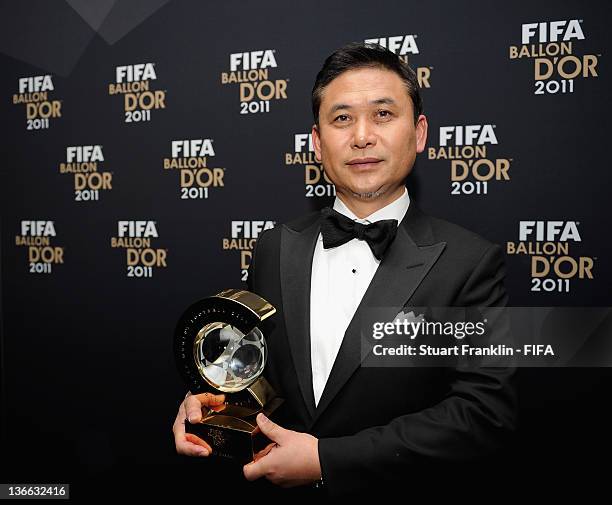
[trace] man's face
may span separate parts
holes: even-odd
[[[313,126],[312,132],[316,158],[321,161],[328,177],[335,185],[338,193],[362,200],[399,191],[413,166],[417,152],[422,152],[425,146],[427,131],[426,116],[420,115],[415,126],[412,101],[402,80],[396,73],[382,68],[362,68],[342,73],[324,88],[319,113],[319,126]]]

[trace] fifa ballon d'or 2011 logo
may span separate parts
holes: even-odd
[[[167,90],[154,89],[157,74],[154,62],[148,62],[129,65],[116,66],[115,71],[115,82],[109,84],[109,95],[123,95],[124,123],[137,123],[148,122],[152,120],[152,111],[166,109]]]
[[[275,48],[229,54],[229,66],[230,72],[221,72],[221,85],[227,85],[238,84],[239,93],[240,115],[248,115],[271,112],[271,102],[276,102],[286,100],[288,96],[287,91],[289,79],[273,79],[270,73],[278,68]]]
[[[534,95],[569,94],[574,93],[579,81],[598,77],[598,65],[601,54],[578,54],[580,49],[586,40],[584,19],[569,19],[571,20],[547,21],[524,23],[521,27],[521,45],[509,45],[509,60],[518,61],[525,59],[533,61]]]
[[[52,75],[49,74],[18,78],[18,93],[13,95],[13,104],[18,105],[25,104],[26,129],[31,131],[49,129],[53,121],[62,117],[62,100],[57,99],[54,95],[55,89]]]

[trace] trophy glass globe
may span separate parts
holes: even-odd
[[[208,324],[200,330],[194,342],[194,357],[199,372],[203,379],[214,388],[220,391],[229,393],[241,391],[254,383],[264,370],[266,359],[266,349],[264,336],[256,326],[247,335],[231,324],[219,322]]]

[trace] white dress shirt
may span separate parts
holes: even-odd
[[[366,240],[354,239],[338,247],[324,249],[322,235],[319,234],[313,257],[311,281],[310,310],[310,333],[313,388],[316,406],[318,404],[329,376],[347,328],[380,263],[373,254]],[[360,223],[367,224],[386,219],[395,219],[400,223],[408,209],[410,200],[406,189],[402,196],[383,208],[362,219],[356,217],[337,196],[334,202],[333,209]]]

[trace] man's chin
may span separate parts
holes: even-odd
[[[385,192],[387,188],[381,187],[368,187],[366,188],[357,188],[350,190],[353,197],[362,200],[370,200],[375,199],[382,196]]]

